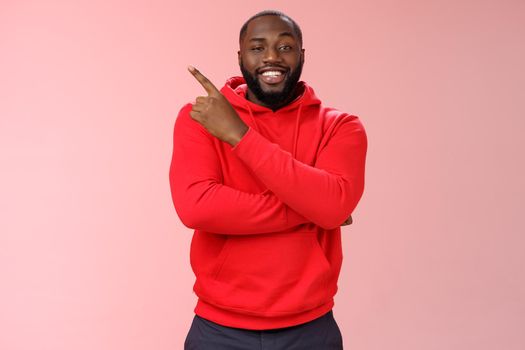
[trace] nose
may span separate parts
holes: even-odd
[[[266,50],[265,56],[264,54],[263,61],[264,63],[279,62],[281,61],[281,59],[279,51],[274,48],[270,47]]]

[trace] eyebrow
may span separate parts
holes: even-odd
[[[278,37],[285,36],[289,36],[293,38],[294,38],[294,35],[290,32],[283,32],[279,34]],[[264,41],[267,39],[263,38],[261,38],[255,37],[257,38],[252,38],[248,41]]]

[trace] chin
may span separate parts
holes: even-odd
[[[282,93],[284,91],[284,87],[282,86],[280,87],[276,87],[272,88],[262,87],[262,91],[266,93],[274,94],[278,93]]]
[[[274,85],[268,85],[263,82],[259,80],[259,85],[262,91],[273,93],[277,92],[281,92],[284,91],[285,87],[286,87],[287,79],[284,79],[280,84]]]

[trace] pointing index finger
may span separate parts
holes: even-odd
[[[219,93],[219,91],[211,81],[207,78],[198,70],[194,67],[190,65],[189,64],[188,69],[190,72],[199,82],[204,88],[208,94],[209,95],[213,95]]]

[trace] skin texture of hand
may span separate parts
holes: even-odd
[[[230,103],[211,82],[194,67],[188,66],[190,72],[204,88],[209,96],[197,96],[196,103],[192,105],[190,116],[204,127],[214,136],[232,146],[236,145],[248,130],[248,126],[244,123]]]

